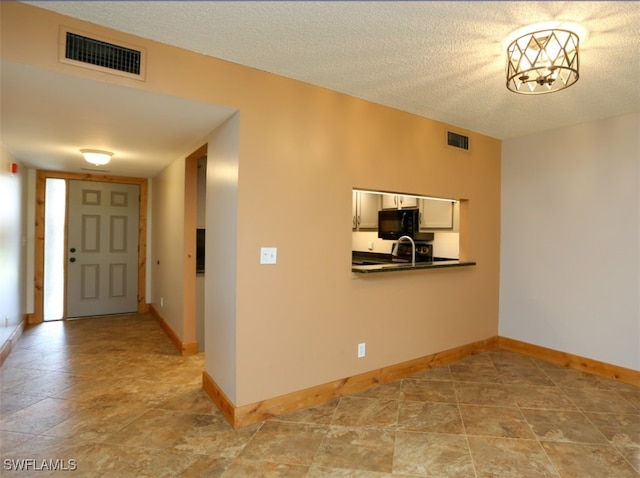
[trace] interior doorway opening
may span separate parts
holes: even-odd
[[[45,201],[44,226],[45,230],[44,239],[44,276],[43,319],[47,321],[60,320],[64,318],[65,274],[65,240],[66,218],[66,180],[56,178],[47,178],[45,188]]]

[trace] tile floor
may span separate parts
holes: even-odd
[[[0,455],[3,476],[162,477],[440,477],[522,477],[619,478],[640,476],[640,389],[498,349],[309,409],[233,431],[201,389],[202,356],[179,357],[153,317],[142,315],[47,323],[27,329],[0,371]],[[20,473],[10,470],[20,464],[31,468]]]

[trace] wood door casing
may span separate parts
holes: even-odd
[[[66,172],[43,170],[36,170],[36,191],[34,243],[35,252],[34,257],[34,303],[33,312],[28,315],[28,323],[33,324],[42,322],[44,317],[44,217],[46,178],[55,178],[69,180],[74,179],[91,181],[114,182],[128,184],[139,184],[140,190],[138,233],[138,242],[139,246],[138,257],[138,313],[148,312],[148,305],[146,301],[146,274],[147,226],[148,180],[144,178],[138,178],[95,174]]]

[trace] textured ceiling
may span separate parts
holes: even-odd
[[[283,75],[504,139],[571,123],[638,111],[640,102],[640,2],[230,2],[92,2],[44,2],[40,6],[147,38]],[[505,41],[512,32],[528,25],[551,21],[577,23],[585,29],[588,36],[582,43],[581,78],[575,86],[563,92],[537,97],[520,96],[507,91],[504,85]]]
[[[502,139],[511,138],[558,127],[640,111],[640,2],[418,2],[309,2],[214,2],[48,1],[27,3],[136,35],[289,77]],[[579,25],[581,32],[581,68],[579,81],[567,90],[540,96],[527,96],[510,93],[505,86],[505,51],[508,37],[525,26],[542,23]]]

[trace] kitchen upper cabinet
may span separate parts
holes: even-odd
[[[418,207],[418,200],[416,197],[410,196],[387,194],[382,194],[382,209],[390,209],[413,208]]]
[[[454,203],[450,201],[437,200],[424,198],[420,200],[419,208],[420,210],[420,230],[439,229],[452,229],[454,220]]]
[[[361,191],[353,191],[352,196],[352,230],[377,230],[378,226],[378,212],[380,208],[380,194],[363,192]]]

